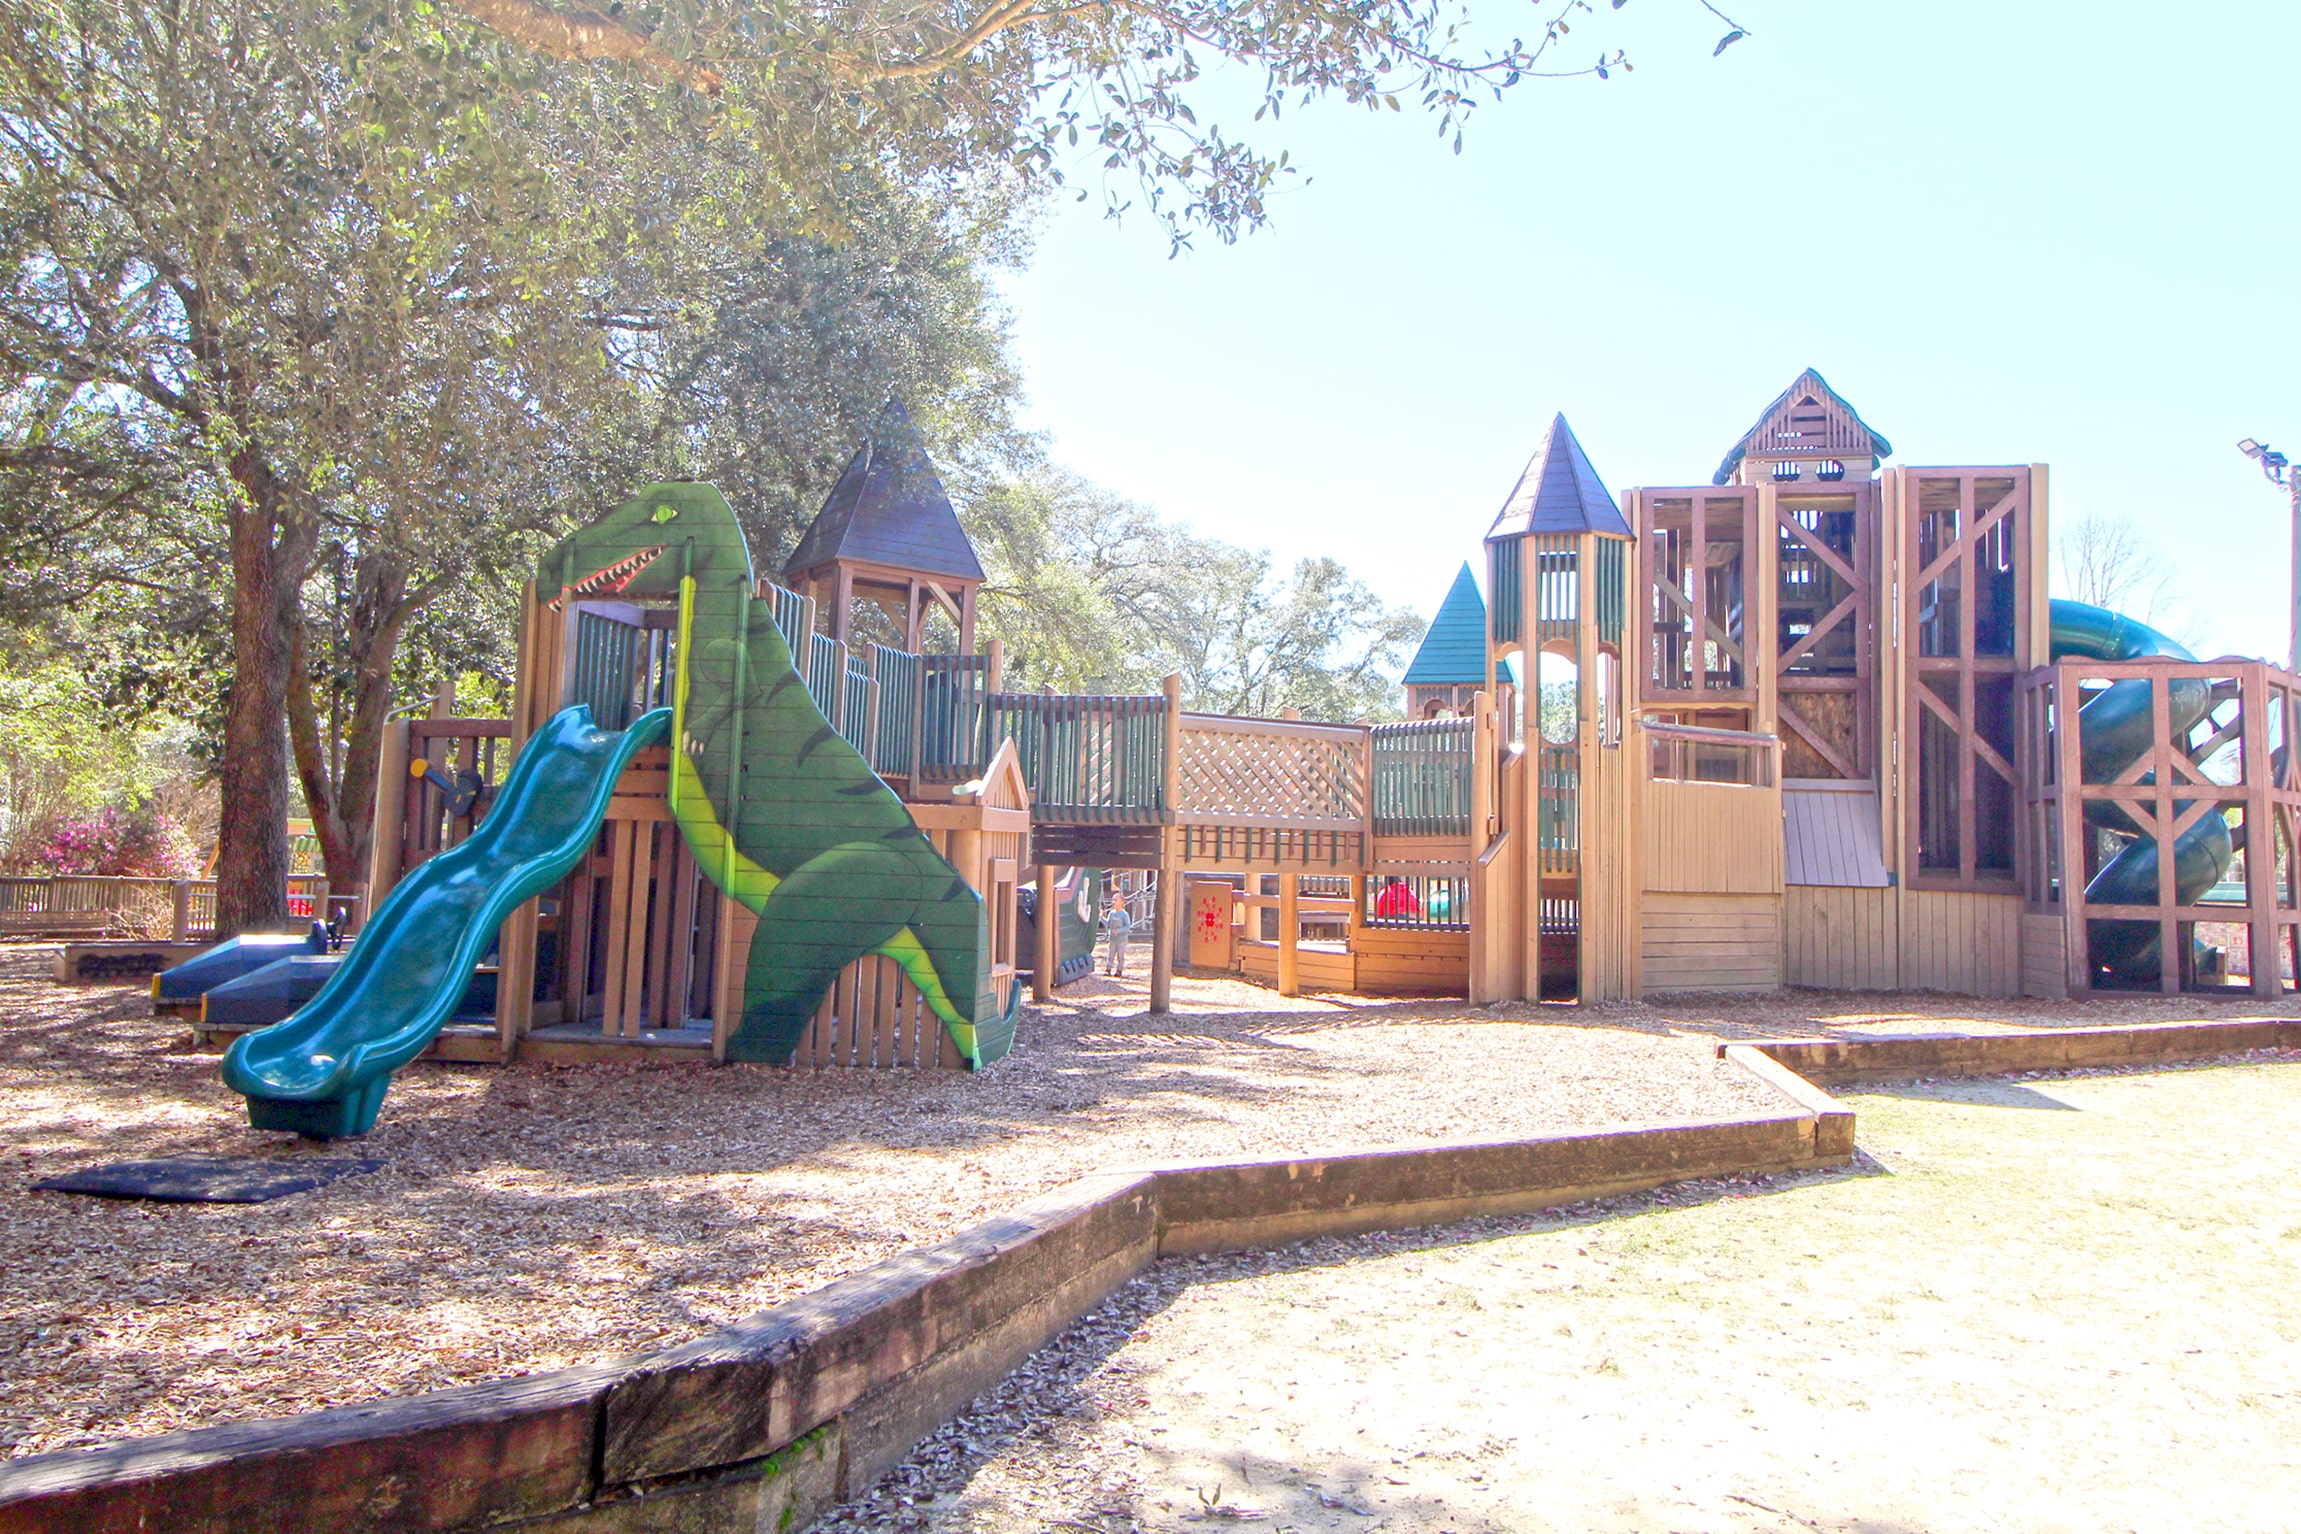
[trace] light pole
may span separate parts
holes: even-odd
[[[2290,621],[2288,667],[2301,673],[2301,472],[2294,471],[2286,455],[2248,437],[2237,444],[2241,451],[2260,464],[2266,478],[2288,490],[2291,503],[2293,531],[2291,585],[2289,589]]]

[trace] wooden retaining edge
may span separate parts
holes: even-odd
[[[1744,1045],[1719,1045],[1722,1059],[1740,1050],[1772,1060],[1795,1078],[1826,1087],[1889,1080],[2170,1062],[2212,1058],[2260,1049],[2301,1047],[2301,1019],[2260,1018],[2027,1031],[2010,1034],[1881,1037],[1757,1041]]]
[[[1850,1152],[1851,1115],[1756,1053],[1731,1057],[1785,1092],[1797,1111],[1736,1121],[1276,1160],[1178,1164],[1085,1177],[942,1243],[892,1258],[682,1347],[563,1371],[267,1421],[208,1428],[0,1463],[0,1534],[69,1529],[79,1534],[513,1529],[541,1534],[683,1534],[701,1530],[792,1531],[870,1485],[931,1432],[1159,1257],[1508,1214],[1712,1176],[1747,1175],[1842,1163]]]

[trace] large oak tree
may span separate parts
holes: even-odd
[[[1376,108],[1418,104],[1453,131],[1476,101],[1536,75],[1622,66],[1571,37],[1584,0],[1532,12],[1531,40],[1467,48],[1461,10],[1420,0],[1199,0],[1159,3],[664,0],[598,9],[528,0],[0,0],[0,551],[15,595],[52,606],[93,590],[146,593],[192,686],[229,674],[221,700],[219,924],[227,932],[282,918],[290,750],[337,876],[358,876],[374,759],[401,635],[585,499],[640,468],[779,469],[798,492],[839,458],[823,430],[863,419],[855,395],[904,381],[895,362],[862,368],[787,446],[737,447],[725,424],[752,409],[745,365],[774,377],[781,295],[836,270],[887,208],[972,209],[1097,168],[1115,208],[1136,195],[1175,238],[1251,229],[1283,164],[1198,113],[1202,64],[1224,57],[1261,70],[1266,112],[1326,93]]]

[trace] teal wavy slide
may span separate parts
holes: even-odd
[[[637,751],[666,737],[673,711],[655,709],[619,733],[597,729],[585,704],[556,714],[522,749],[491,810],[468,840],[426,862],[391,890],[334,974],[310,1002],[284,1021],[236,1040],[223,1058],[224,1082],[246,1097],[252,1126],[322,1137],[364,1134],[372,1128],[393,1072],[420,1054],[446,1023],[503,920],[521,903],[560,882],[591,849],[618,777]]]

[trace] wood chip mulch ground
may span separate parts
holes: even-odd
[[[2245,1008],[2146,998],[2090,1007],[1807,994],[1572,1010],[1283,998],[1233,979],[1178,979],[1176,1013],[1146,1017],[1142,981],[1084,980],[1024,1019],[1016,1054],[984,1074],[651,1066],[411,1066],[393,1086],[376,1133],[356,1146],[382,1169],[266,1205],[164,1205],[31,1191],[33,1180],[101,1162],[179,1155],[321,1156],[346,1152],[255,1132],[181,1022],[151,1017],[143,988],[56,986],[48,949],[0,947],[0,1454],[18,1456],[540,1371],[682,1341],[913,1246],[939,1240],[1074,1176],[1127,1164],[1553,1133],[1783,1111],[1779,1097],[1712,1058],[1712,1039],[1845,1032],[1957,1031],[2240,1014]]]

